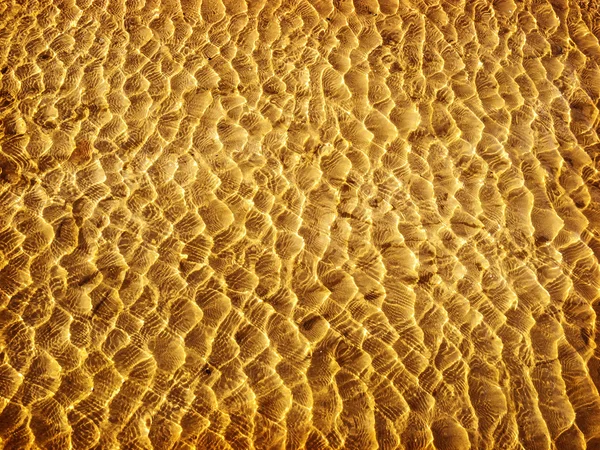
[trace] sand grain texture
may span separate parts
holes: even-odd
[[[600,448],[600,366],[596,312],[600,310],[600,113],[600,4],[592,0],[0,0],[0,449],[82,449],[567,449]]]

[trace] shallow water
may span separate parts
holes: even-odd
[[[596,311],[600,309],[600,139],[600,5],[590,0],[514,0],[62,0],[21,2],[0,0],[0,447],[7,449],[193,449],[600,449],[600,371]]]

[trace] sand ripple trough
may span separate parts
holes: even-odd
[[[600,2],[583,0],[0,0],[0,449],[84,449],[567,449],[600,448],[600,357],[597,313],[600,309]]]

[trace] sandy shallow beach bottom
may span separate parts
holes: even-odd
[[[0,448],[7,449],[435,449],[600,449],[600,356],[597,314],[600,310],[600,116],[600,3],[590,0],[0,0]]]

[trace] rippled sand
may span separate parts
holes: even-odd
[[[31,1],[0,0],[0,447],[6,449],[434,449],[600,449],[600,371],[596,311],[600,311],[600,118],[600,5],[592,0],[56,0]]]

